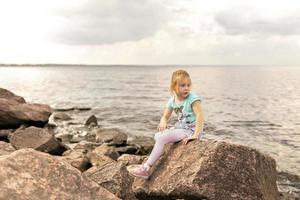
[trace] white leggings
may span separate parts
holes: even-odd
[[[151,153],[149,156],[148,160],[146,162],[147,165],[152,166],[159,158],[162,155],[163,151],[164,145],[168,143],[177,142],[182,140],[190,135],[191,135],[191,130],[185,129],[167,129],[163,132],[160,132],[156,133],[154,137],[155,141],[156,141]]]

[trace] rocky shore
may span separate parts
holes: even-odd
[[[15,200],[28,199],[33,200],[40,199],[126,199],[130,200],[139,199],[195,199],[218,200],[273,200],[286,199],[297,200],[299,193],[286,189],[291,186],[300,190],[300,180],[299,176],[283,172],[276,172],[276,163],[273,158],[250,147],[212,140],[194,141],[185,146],[181,142],[166,145],[164,154],[155,165],[148,180],[137,179],[129,175],[126,166],[133,164],[140,164],[146,159],[154,144],[154,139],[147,137],[141,137],[129,138],[130,134],[115,128],[102,128],[96,116],[92,116],[82,123],[78,129],[71,129],[63,125],[72,118],[66,113],[75,110],[82,112],[91,108],[52,108],[48,105],[29,103],[22,97],[16,95],[10,91],[0,87],[0,199],[10,199]]]

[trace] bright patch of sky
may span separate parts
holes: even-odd
[[[228,0],[221,1],[213,0],[208,1],[200,0],[112,0],[108,1],[100,0],[46,0],[42,1],[34,0],[0,0],[0,23],[1,27],[0,38],[0,63],[36,63],[129,64],[217,64],[228,65],[232,64],[243,65],[300,65],[300,2],[295,0],[259,0],[248,1]]]

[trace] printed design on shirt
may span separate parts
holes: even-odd
[[[183,108],[184,108],[182,105],[181,107],[175,108],[174,107],[174,112],[177,114],[178,118],[178,122],[182,123],[183,124],[187,124],[191,122],[188,121],[188,117],[191,116],[185,112]]]

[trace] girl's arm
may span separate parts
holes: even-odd
[[[196,138],[200,138],[199,137],[203,130],[202,130],[203,128],[204,118],[201,105],[200,101],[196,101],[192,104],[192,108],[195,114],[196,118],[195,132],[194,132],[193,136],[195,136]]]
[[[202,110],[200,101],[196,101],[192,104],[192,108],[195,114],[196,118],[196,122],[194,134],[190,137],[184,139],[183,142],[185,144],[192,140],[198,139],[203,130],[202,131],[204,120],[204,118]]]
[[[172,113],[173,109],[167,108],[165,108],[162,118],[161,117],[160,123],[158,127],[158,130],[162,132],[167,128],[168,121]]]

